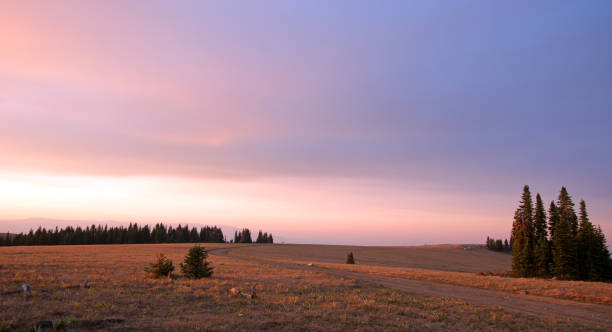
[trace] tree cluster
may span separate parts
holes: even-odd
[[[85,228],[68,226],[64,228],[51,230],[40,227],[35,231],[31,230],[27,233],[22,233],[15,235],[6,234],[4,237],[0,237],[0,246],[37,245],[70,245],[93,244],[120,244],[143,243],[186,243],[190,242],[221,243],[225,242],[222,230],[215,226],[206,226],[199,229],[179,225],[175,228],[158,223],[152,228],[147,225],[142,226],[131,222],[128,227],[121,226],[113,227],[92,225]]]
[[[258,243],[273,243],[273,238],[272,234],[268,234],[267,232],[262,233],[262,232],[263,231],[259,230],[257,238],[255,242]]]
[[[500,239],[496,239],[498,240],[488,237],[487,236],[486,245],[487,249],[494,251],[503,252],[507,252],[511,251],[511,249],[509,243],[507,239],[503,241]]]
[[[536,195],[535,209],[529,187],[525,185],[519,206],[515,213],[510,244],[513,256],[512,263],[512,271],[514,275],[521,277],[554,277],[567,280],[578,280],[601,281],[612,280],[612,263],[603,232],[599,226],[595,227],[589,220],[584,200],[580,201],[579,216],[575,211],[573,202],[565,187],[561,188],[557,201],[551,202],[547,213],[540,195]]]
[[[234,243],[253,243],[250,230],[246,228],[245,228],[240,231],[235,231],[233,242]]]

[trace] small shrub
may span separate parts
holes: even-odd
[[[34,325],[30,327],[29,331],[34,332],[42,332],[43,330],[41,326]]]
[[[54,330],[65,330],[71,322],[71,320],[67,319],[57,319],[53,321],[52,324]]]
[[[13,330],[14,327],[12,321],[9,321],[4,320],[0,321],[0,332],[5,332]]]
[[[199,246],[195,246],[190,249],[188,253],[185,257],[184,263],[180,263],[181,271],[187,278],[194,279],[198,279],[212,276],[213,269],[206,260],[208,255],[207,251],[203,248]]]
[[[347,255],[346,264],[355,264],[354,257],[353,258],[353,253],[351,252]]]
[[[433,314],[432,321],[436,322],[440,322],[445,320],[447,317],[447,315],[445,313],[441,312],[434,312]]]
[[[174,267],[172,261],[167,258],[164,254],[160,253],[156,255],[156,261],[144,269],[151,277],[155,278],[166,277],[173,271],[174,271]]]

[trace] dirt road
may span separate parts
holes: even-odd
[[[503,308],[505,310],[564,321],[569,320],[582,323],[592,327],[597,327],[612,330],[612,306],[593,304],[540,296],[526,295],[521,295],[500,291],[446,284],[427,281],[388,277],[368,274],[328,269],[318,267],[269,261],[261,258],[246,258],[229,254],[230,250],[234,250],[238,248],[221,248],[210,250],[211,254],[258,262],[264,264],[268,264],[290,269],[296,269],[314,271],[345,278],[374,283],[389,288],[426,296],[447,297],[464,300],[473,304]]]

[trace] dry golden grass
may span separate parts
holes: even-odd
[[[475,273],[459,272],[452,272],[470,264],[466,262],[474,257],[471,252],[462,250],[456,252],[465,252],[465,257],[459,258],[454,257],[458,263],[454,267],[450,261],[446,264],[447,271],[417,268],[383,266],[365,265],[359,255],[355,254],[357,265],[349,265],[341,263],[331,263],[324,261],[305,260],[304,258],[323,256],[317,251],[323,251],[327,246],[309,246],[294,245],[286,247],[281,246],[253,247],[244,248],[232,251],[233,255],[260,257],[280,262],[300,264],[304,265],[314,263],[319,267],[355,272],[410,279],[423,280],[474,287],[560,298],[602,304],[612,304],[612,284],[599,282],[566,281],[545,279],[515,278],[508,278],[496,276],[480,276]],[[385,255],[380,257],[379,265],[400,261],[402,258],[393,257],[393,248],[389,248]],[[425,256],[436,261],[443,261],[447,258],[434,256],[445,255],[453,247],[447,247],[446,250],[433,250]],[[486,260],[482,260],[481,270],[488,271],[495,271],[495,265],[486,265]],[[485,249],[480,252],[481,256],[490,254],[495,257],[502,254],[489,251]],[[406,250],[402,248],[398,248],[394,256],[402,257]],[[336,255],[335,261],[342,261],[346,256]],[[363,252],[368,252],[369,248],[361,246]],[[415,247],[415,249],[428,250],[427,247]],[[286,259],[292,255],[294,259]],[[301,246],[305,250],[300,250]],[[369,255],[373,255],[370,250]]]
[[[0,248],[0,262],[4,267],[0,272],[0,292],[18,288],[23,283],[29,283],[33,289],[32,297],[25,300],[21,294],[0,297],[0,330],[9,326],[17,330],[24,330],[41,320],[70,319],[69,330],[320,330],[330,331],[351,330],[367,331],[396,330],[468,330],[575,329],[584,327],[505,312],[498,308],[474,306],[458,300],[416,296],[317,272],[287,269],[243,261],[228,257],[210,256],[215,272],[213,278],[200,280],[176,279],[148,279],[142,269],[153,259],[155,253],[164,252],[177,266],[191,245],[185,244],[155,245],[60,246],[52,247],[22,247]],[[230,288],[249,290],[254,283],[258,285],[258,298],[251,300],[230,294]],[[79,283],[85,278],[89,279],[92,288],[64,288]],[[108,316],[126,319],[121,323],[104,321]],[[220,245],[205,245],[209,248]]]
[[[247,249],[254,255],[258,255],[276,259],[297,259],[307,261],[334,263],[345,263],[346,255],[353,251],[357,264],[363,265],[382,266],[405,267],[446,271],[469,272],[477,272],[482,271],[484,266],[487,271],[503,272],[511,269],[511,255],[488,250],[482,246],[447,245],[441,245],[390,247],[350,246],[326,245],[289,245],[257,246]]]

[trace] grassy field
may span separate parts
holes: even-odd
[[[249,253],[275,259],[283,259],[333,263],[345,263],[346,256],[349,252],[353,252],[357,264],[361,265],[380,266],[405,267],[445,271],[468,272],[490,271],[499,272],[504,272],[511,269],[511,255],[488,250],[482,246],[472,245],[440,245],[397,247],[380,247],[325,245],[276,245],[274,246],[261,246],[249,247]]]
[[[305,265],[313,263],[319,267],[401,278],[424,280],[481,288],[492,289],[523,294],[529,294],[603,304],[612,304],[612,284],[607,283],[524,278],[512,278],[480,275],[479,271],[508,271],[511,260],[510,255],[471,246],[472,250],[463,250],[465,246],[455,245],[405,247],[366,247],[303,245],[277,245],[265,247],[248,247],[233,251],[234,255],[258,257],[262,257],[280,262],[293,263]],[[346,254],[351,250],[354,254],[357,265],[345,265]],[[373,260],[380,252],[379,259]]]
[[[318,272],[289,269],[227,257],[209,256],[216,273],[210,279],[194,280],[183,279],[177,269],[175,279],[149,279],[142,270],[157,252],[164,252],[177,266],[191,245],[185,244],[149,245],[58,246],[50,247],[0,247],[0,292],[18,289],[24,282],[32,286],[32,296],[27,300],[21,294],[5,295],[0,298],[0,330],[26,330],[40,321],[68,322],[68,330],[282,330],[317,330],[334,331],[347,330],[370,331],[393,330],[510,330],[541,329],[552,330],[583,329],[586,327],[566,322],[555,322],[525,315],[506,312],[499,308],[475,306],[465,302],[448,298],[426,297],[405,293]],[[231,294],[231,288],[249,290],[256,283],[258,297],[253,300]],[[69,288],[86,278],[90,280],[91,288]],[[221,245],[205,245],[212,249]]]

